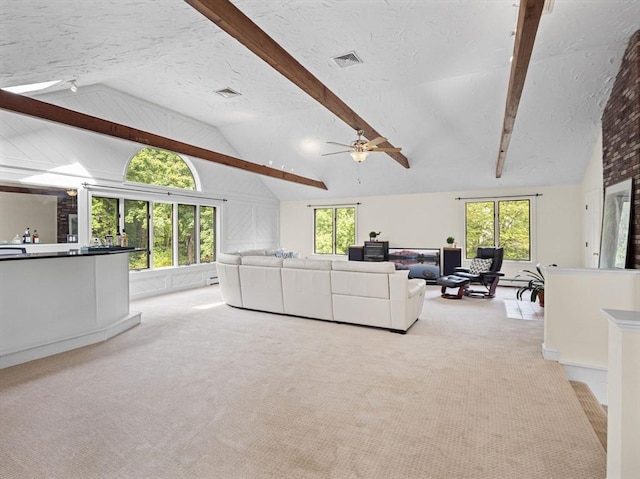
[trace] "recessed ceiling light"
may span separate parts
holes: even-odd
[[[214,92],[224,97],[225,98],[230,98],[238,96],[241,96],[241,93],[238,92],[228,87]]]
[[[55,81],[51,81],[35,83],[31,84],[21,85],[10,87],[5,87],[1,89],[9,92],[18,94],[31,92],[36,91],[43,90],[50,87],[55,85],[61,82],[59,79]]]
[[[332,58],[335,63],[342,68],[354,65],[364,63],[353,50],[351,52],[338,56]]]

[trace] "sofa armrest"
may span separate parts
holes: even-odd
[[[426,287],[426,281],[419,279],[412,279],[408,281],[408,298],[412,298],[415,296],[420,294],[425,291]]]

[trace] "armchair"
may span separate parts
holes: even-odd
[[[466,289],[464,291],[464,295],[473,297],[490,298],[494,297],[496,288],[500,278],[505,274],[500,272],[503,260],[504,252],[502,247],[479,247],[477,250],[477,256],[473,259],[470,268],[455,267],[454,275],[460,277],[469,279],[471,283],[477,283],[482,284],[487,291]]]

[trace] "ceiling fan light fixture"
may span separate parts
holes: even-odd
[[[368,156],[369,152],[367,151],[351,151],[350,154],[354,161],[361,163],[365,161]]]

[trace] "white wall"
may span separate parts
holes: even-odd
[[[602,137],[602,132],[599,128],[599,133],[591,156],[585,170],[581,187],[583,195],[590,191],[596,190],[600,191],[602,197],[603,185],[603,170]]]
[[[79,187],[84,183],[113,187],[122,187],[128,161],[143,145],[0,110],[0,179],[5,182],[65,187]],[[257,175],[196,158],[184,157],[194,166],[200,181],[202,196],[221,201],[220,216],[222,236],[218,237],[218,250],[224,251],[260,247],[277,247],[279,243],[279,202]],[[66,91],[40,97],[45,101],[78,111],[229,155],[237,156],[236,152],[216,128],[194,120],[103,86],[96,85],[84,88],[76,94]],[[185,266],[160,271],[135,273],[133,297],[147,295],[205,284],[208,274],[195,267],[185,277]],[[85,191],[80,192],[78,206],[79,228],[88,228],[88,202],[83,201]],[[27,225],[22,225],[21,235]]]
[[[546,359],[556,360],[565,366],[565,370],[569,378],[587,383],[602,404],[607,404],[608,322],[602,313],[602,309],[634,310],[640,312],[640,270],[575,269],[565,268],[548,268],[546,272],[545,297],[545,319],[543,353]]]
[[[583,218],[582,233],[583,262],[582,267],[597,267],[598,263],[598,257],[600,246],[600,238],[602,218],[603,180],[602,145],[602,132],[599,128],[599,133],[590,159],[584,174],[581,189],[584,207],[582,211]]]
[[[464,202],[455,199],[459,197],[484,197],[508,195],[543,194],[534,200],[535,214],[532,220],[536,231],[533,260],[529,262],[505,262],[502,269],[507,278],[512,278],[521,269],[527,269],[539,262],[546,265],[554,263],[567,267],[579,267],[582,261],[580,245],[582,236],[581,190],[579,185],[555,187],[537,187],[514,189],[462,191],[458,192],[353,198],[339,198],[317,202],[289,201],[281,203],[281,247],[299,252],[302,258],[313,256],[313,208],[308,208],[307,204],[349,204],[361,202],[357,209],[357,245],[368,239],[368,232],[374,230],[383,232],[379,239],[390,241],[390,247],[444,247],[448,236],[455,236],[460,246],[464,239]]]
[[[42,243],[57,243],[57,197],[52,195],[28,194],[8,192],[0,192],[0,243],[8,243],[17,235],[21,238],[28,226],[32,235],[36,229]]]

